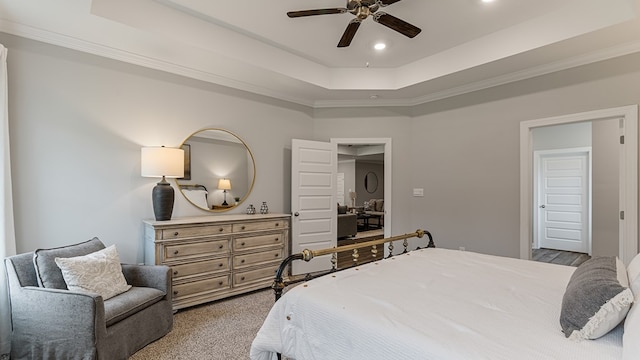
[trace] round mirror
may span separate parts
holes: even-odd
[[[250,193],[253,187],[255,179],[255,163],[253,155],[244,141],[230,131],[215,128],[198,130],[185,139],[181,146],[185,151],[185,166],[184,177],[176,179],[177,187],[188,201],[200,209],[217,212],[227,211],[239,205]]]
[[[369,193],[373,193],[377,190],[378,184],[378,180],[377,175],[373,172],[369,172],[365,175],[364,182],[364,186],[367,192]]]

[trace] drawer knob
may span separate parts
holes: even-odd
[[[241,276],[241,280],[244,281],[245,279],[244,275],[242,278]]]
[[[244,226],[245,225],[241,226],[241,230],[245,230],[247,228]]]
[[[279,223],[275,223],[275,226],[278,227],[279,225]]]
[[[173,295],[178,295],[179,292],[177,291],[173,291]]]
[[[276,242],[278,242],[279,241],[279,237],[277,237],[273,240]]]
[[[222,232],[224,231],[224,228],[220,227],[222,228],[219,228],[219,231]]]
[[[224,247],[225,246],[221,244],[220,246],[219,244],[219,249],[223,249]]]
[[[219,286],[222,286],[223,285],[223,281],[219,281],[218,285],[219,283]]]
[[[224,265],[225,264],[221,263],[220,262],[219,267],[223,267]]]
[[[247,243],[243,242],[242,241],[241,246],[245,246],[245,244]]]
[[[173,274],[174,275],[178,275],[178,271],[174,271]]]
[[[174,255],[176,255],[180,252],[177,250],[176,250],[174,251]]]
[[[179,234],[180,233],[176,231],[175,233],[174,231],[174,236],[178,236]]]
[[[241,259],[241,263],[245,263],[245,262],[244,258],[242,261]]]
[[[278,256],[279,258],[279,254],[275,254],[276,259]]]

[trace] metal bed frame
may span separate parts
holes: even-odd
[[[419,229],[412,233],[401,235],[359,243],[318,250],[310,250],[306,249],[299,253],[290,255],[282,262],[277,270],[272,287],[274,291],[276,302],[282,295],[283,291],[287,286],[319,277],[356,266],[360,255],[359,249],[366,248],[370,248],[370,255],[374,260],[383,259],[379,254],[378,246],[388,243],[389,254],[387,258],[393,257],[394,243],[396,241],[403,240],[404,251],[400,254],[408,253],[408,239],[413,237],[422,238],[425,234],[430,239],[426,248],[436,248],[430,231]],[[330,270],[311,274],[311,272],[301,277],[295,278],[288,276],[288,280],[284,280],[284,274],[293,261],[302,260],[308,262],[315,257],[332,254],[331,260],[332,266]],[[337,252],[352,251],[353,266],[337,269]]]

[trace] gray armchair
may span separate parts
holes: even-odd
[[[96,294],[73,292],[64,288],[49,288],[39,285],[39,281],[43,276],[56,277],[55,269],[37,265],[44,259],[34,259],[34,251],[5,258],[11,305],[12,327],[11,359],[125,359],[143,347],[170,332],[173,325],[173,314],[171,302],[171,268],[164,266],[122,265],[122,271],[131,289],[107,300]],[[48,249],[51,261],[55,257],[71,257],[85,255],[105,246],[95,238],[86,242],[63,248]]]

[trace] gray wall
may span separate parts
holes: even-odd
[[[425,198],[414,198],[410,207],[413,224],[426,223],[442,247],[456,248],[463,245],[470,250],[517,257],[519,248],[519,123],[523,121],[640,103],[640,55],[636,54],[607,61],[448,99],[421,106],[416,110],[412,125],[412,154],[420,154],[410,159],[417,170],[412,176],[413,186],[425,188]]]
[[[256,182],[252,193],[243,206],[231,212],[242,212],[248,203],[259,204],[266,200],[271,212],[290,212],[290,150],[292,138],[312,138],[313,121],[307,109],[225,88],[11,36],[0,34],[0,40],[8,49],[10,134],[15,208],[17,246],[19,253],[41,247],[60,246],[97,236],[107,244],[117,244],[122,260],[128,262],[143,260],[142,219],[153,218],[151,191],[158,179],[140,177],[140,147],[145,146],[177,146],[194,131],[208,127],[225,128],[237,134],[251,147],[256,160]],[[209,214],[192,206],[177,192],[174,217]]]
[[[439,246],[453,248],[464,246],[469,250],[518,257],[519,251],[519,121],[640,103],[640,54],[626,57],[409,108],[309,109],[225,88],[2,34],[0,40],[9,50],[9,112],[18,251],[62,245],[98,236],[108,244],[117,244],[124,261],[142,261],[142,219],[152,217],[151,195],[154,179],[140,177],[140,147],[156,145],[176,146],[195,130],[209,126],[229,129],[244,139],[256,156],[257,172],[254,190],[245,204],[267,201],[272,212],[290,212],[290,144],[292,138],[323,140],[358,137],[392,139],[392,190],[393,234],[410,232],[421,226],[432,231]],[[178,195],[174,216],[203,215]],[[424,187],[425,197],[412,197],[412,188]]]

